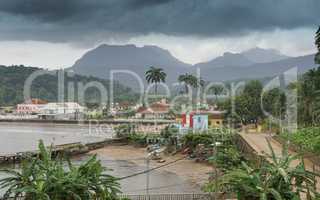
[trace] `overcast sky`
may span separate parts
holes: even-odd
[[[22,64],[47,68],[69,67],[84,53],[102,43],[115,44],[126,44],[131,43],[140,46],[152,44],[167,49],[175,56],[185,62],[192,63],[206,61],[222,54],[226,51],[239,52],[253,47],[274,48],[287,55],[294,56],[309,54],[315,52],[314,41],[314,33],[320,24],[320,0],[315,0],[0,0],[0,64]]]

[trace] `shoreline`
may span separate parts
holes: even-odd
[[[84,143],[79,142],[56,145],[52,146],[52,151],[51,153],[53,157],[66,154],[70,156],[71,157],[79,155],[84,155],[92,151],[106,147],[108,145],[112,145],[123,142],[123,139],[119,138],[120,139],[107,139],[95,142],[91,142],[83,144]],[[15,164],[20,163],[24,160],[30,157],[38,157],[40,153],[38,149],[33,151],[28,151],[3,155],[0,154],[0,165],[7,164]]]
[[[155,170],[163,171],[175,174],[195,187],[201,187],[207,182],[209,178],[209,174],[213,172],[213,167],[206,163],[198,163],[192,160],[183,157],[186,156],[179,153],[175,155],[164,155],[160,156],[167,162],[162,163],[158,163],[157,160],[150,160],[150,168],[161,167]],[[91,151],[87,154],[96,154],[103,159],[109,159],[111,158],[115,160],[128,161],[133,163],[139,166],[146,166],[146,159],[148,154],[145,148],[135,147],[131,145],[110,145],[105,147]],[[170,162],[171,164],[163,167]]]
[[[51,120],[31,119],[6,119],[0,118],[0,123],[4,122],[5,123],[35,123],[54,124],[91,124],[95,125],[100,124],[120,124],[135,123],[139,123],[148,125],[161,124],[168,124],[176,122],[173,120],[161,120],[155,119],[157,120],[149,119],[151,120],[145,119],[114,119],[98,120],[94,119],[90,120]]]

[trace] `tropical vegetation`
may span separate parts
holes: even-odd
[[[253,165],[249,166],[246,162],[242,162],[241,166],[230,170],[226,172],[221,176],[214,180],[209,182],[204,189],[208,192],[234,193],[237,195],[237,199],[242,200],[284,200],[288,199],[292,200],[309,199],[307,200],[318,199],[319,195],[316,191],[316,178],[318,175],[306,169],[303,159],[298,155],[289,155],[287,146],[283,147],[282,155],[277,156],[268,140],[270,154],[265,154],[266,160],[257,166]],[[298,161],[297,166],[293,163]]]
[[[120,125],[114,128],[115,133],[118,138],[125,138],[129,136],[131,134],[135,133],[135,127],[136,129],[135,125],[131,124],[122,124],[124,125]]]
[[[204,145],[205,148],[209,148],[212,149],[213,145],[218,142],[227,145],[231,144],[235,136],[234,132],[232,130],[225,128],[213,129],[207,131],[201,132],[200,131],[196,132],[189,132],[183,136],[181,140],[184,148],[189,148],[192,152],[193,150],[194,152],[199,144]]]
[[[53,159],[51,150],[45,147],[42,141],[39,141],[39,147],[40,155],[36,158],[31,158],[23,163],[20,170],[8,169],[0,171],[6,175],[6,177],[0,180],[0,188],[6,190],[4,198],[12,197],[16,198],[22,196],[27,200],[92,200],[107,200],[116,199],[118,194],[120,193],[120,186],[116,178],[110,175],[106,174],[106,168],[102,166],[95,156],[92,157],[87,161],[77,166],[73,164],[70,160],[57,159]]]
[[[215,96],[215,101],[218,102],[218,96],[223,94],[223,93],[225,89],[223,85],[217,84],[212,85],[209,89],[209,91],[213,93]]]
[[[296,148],[302,152],[311,152],[316,154],[320,154],[320,128],[318,127],[310,127],[306,128],[301,128],[296,131],[291,133],[285,132],[280,135],[282,139],[286,141],[290,141]]]
[[[185,88],[185,93],[188,93],[189,92],[189,88],[196,88],[200,87],[204,85],[204,81],[191,74],[185,73],[187,74],[180,75],[178,78],[178,80],[179,82],[184,84]]]
[[[234,98],[230,98],[219,104],[220,108],[227,111],[227,117],[232,118],[239,121],[243,124],[256,124],[263,121],[267,117],[263,111],[267,112],[271,114],[276,117],[283,117],[285,109],[286,101],[284,93],[278,87],[268,91],[262,94],[263,86],[261,82],[257,80],[247,81],[242,90],[243,91],[238,92]],[[234,99],[234,105],[231,103]],[[261,102],[261,94],[262,96],[262,105]]]

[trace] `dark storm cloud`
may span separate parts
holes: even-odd
[[[137,8],[142,7],[157,5],[167,3],[174,1],[175,0],[133,0],[131,4],[132,6]]]
[[[235,36],[254,31],[266,31],[278,28],[283,29],[291,29],[303,27],[313,27],[320,23],[320,0],[314,0],[201,0],[0,0],[0,40],[41,40],[59,42],[80,42],[85,39],[96,40],[122,35],[128,36],[152,33],[159,33],[182,36],[186,35],[204,37]]]

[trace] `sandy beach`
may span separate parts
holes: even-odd
[[[155,170],[164,170],[168,172],[173,173],[193,185],[199,187],[206,183],[209,177],[209,175],[213,169],[209,164],[203,163],[198,163],[192,160],[187,159],[183,154],[177,154],[173,156],[166,156],[162,157],[166,162],[162,163],[158,163],[155,159],[150,161],[150,168],[156,167],[178,160],[178,161],[166,166],[160,168]],[[148,154],[145,148],[140,148],[129,145],[117,146],[108,146],[102,149],[96,150],[89,153],[94,154],[98,154],[100,157],[105,159],[124,160],[132,162],[140,166],[146,166],[146,158]]]

